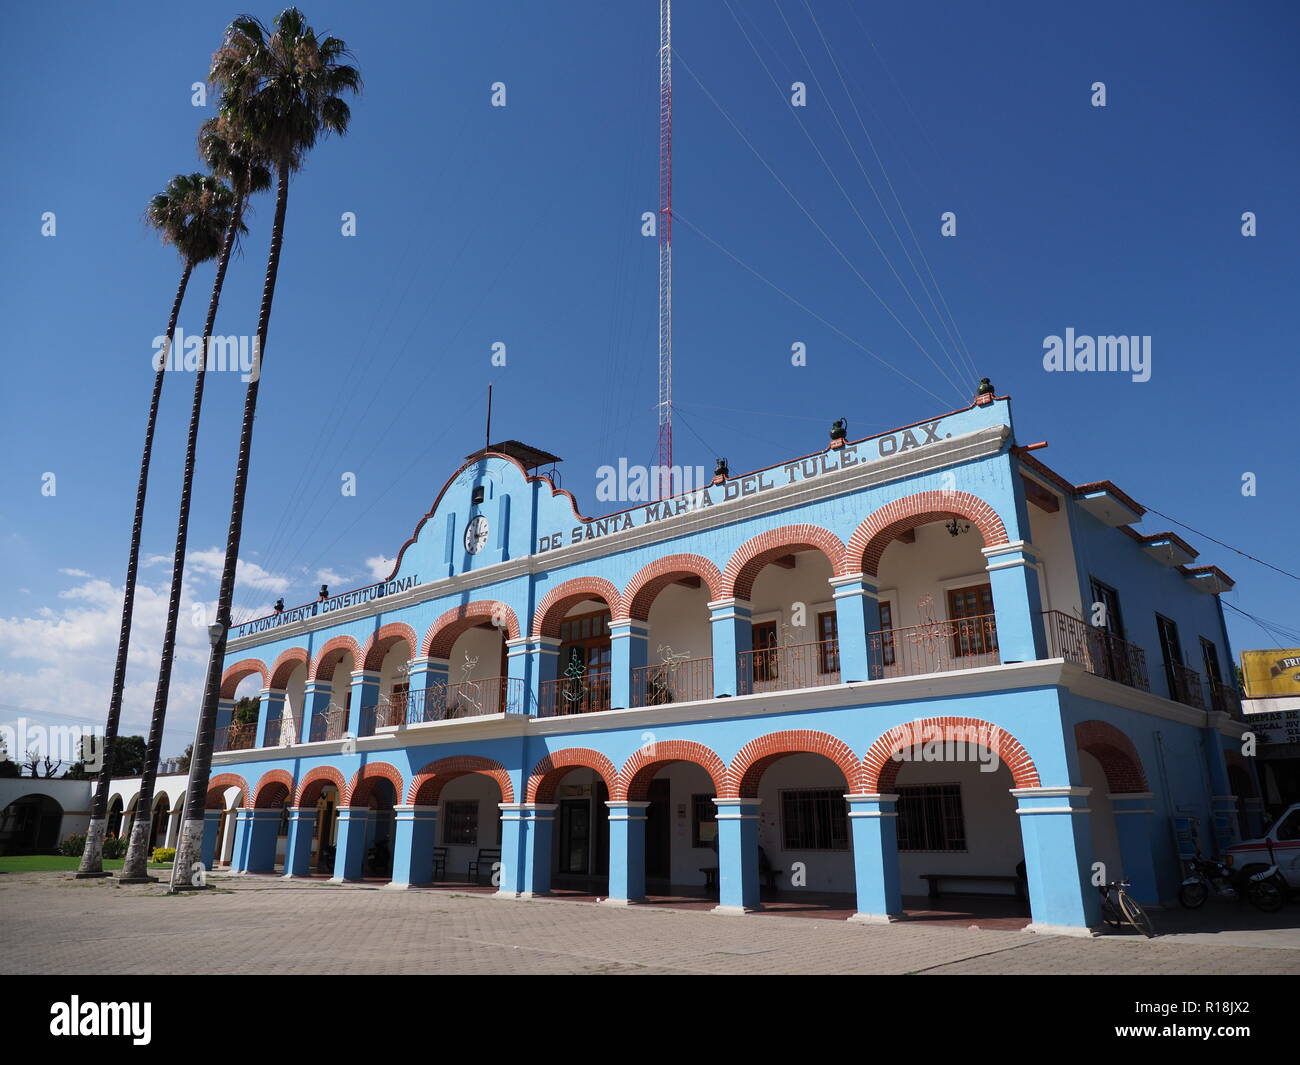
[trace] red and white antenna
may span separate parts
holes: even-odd
[[[671,291],[672,165],[671,0],[660,0],[660,36],[659,59],[660,83],[659,112],[659,187],[660,199],[658,213],[659,276],[658,287],[659,311],[658,346],[659,363],[658,380],[658,464],[660,468],[658,499],[672,495],[673,446],[672,441],[672,295]]]

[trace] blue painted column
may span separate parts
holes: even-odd
[[[758,814],[760,800],[752,798],[715,799],[718,838],[719,884],[719,904],[713,912],[732,914],[741,914],[762,908],[759,897]]]
[[[1031,930],[1081,934],[1101,923],[1098,889],[1091,883],[1093,855],[1087,798],[1092,789],[1085,787],[1051,786],[1010,790],[1017,799],[1032,914]]]
[[[548,637],[529,637],[525,645],[525,653],[529,659],[527,670],[529,685],[529,695],[530,713],[542,716],[554,716],[556,712],[554,686],[548,683],[557,680],[559,640]]]
[[[878,595],[878,583],[876,578],[859,573],[829,580],[834,590],[841,680],[847,682],[863,681],[881,676],[881,670],[872,671],[871,664],[880,662],[880,650],[876,647],[874,657],[869,646],[869,638],[881,628]]]
[[[210,871],[215,867],[217,839],[223,810],[219,809],[205,810],[203,829],[199,859],[205,869]]]
[[[556,803],[533,803],[520,805],[521,814],[527,818],[523,823],[527,833],[524,843],[524,868],[522,897],[548,894],[551,886],[551,863]]]
[[[1046,657],[1046,645],[1043,632],[1041,591],[1035,563],[1038,558],[1035,549],[1024,540],[981,549],[986,559],[995,612],[1000,659],[1002,663],[1035,661]]]
[[[1152,793],[1127,792],[1109,795],[1117,835],[1124,878],[1130,881],[1132,895],[1139,903],[1157,905],[1161,902],[1155,864],[1156,843],[1153,836],[1157,826]]]
[[[374,735],[375,709],[379,701],[381,672],[370,670],[358,670],[351,673],[351,684],[347,731],[354,737]]]
[[[436,841],[438,805],[396,805],[394,809],[394,824],[393,869],[390,887],[402,888],[433,883],[433,852]]]
[[[738,653],[752,650],[752,610],[749,601],[731,598],[709,602],[712,643],[714,690],[715,698],[728,697],[744,693],[750,687],[749,678],[740,678]]]
[[[408,722],[439,720],[442,712],[445,708],[445,690],[448,680],[448,663],[446,659],[426,656],[412,659],[408,668],[408,680],[410,692],[408,700]]]
[[[305,877],[311,874],[311,848],[316,829],[318,814],[317,807],[290,807],[287,845],[284,876],[289,877]]]
[[[221,699],[218,701],[217,716],[217,723],[216,727],[219,735],[222,730],[228,728],[233,722],[233,717],[236,700],[232,699]]]
[[[329,709],[332,693],[332,683],[324,680],[311,680],[306,683],[304,691],[304,720],[300,733],[300,739],[305,742],[314,742],[325,737],[326,731],[326,724],[323,716]]]
[[[863,794],[845,795],[849,808],[849,822],[852,839],[856,894],[856,912],[849,920],[861,923],[883,923],[898,920],[903,913],[900,872],[897,843],[897,794]]]
[[[645,842],[646,812],[650,804],[644,801],[606,801],[609,812],[608,824],[610,845],[609,862],[609,892],[605,903],[622,907],[645,898]]]
[[[500,869],[492,871],[492,883],[498,888],[495,898],[517,898],[524,892],[524,872],[526,864],[525,847],[528,838],[526,804],[508,803],[498,803],[501,821],[501,850]]]
[[[1237,800],[1228,776],[1226,758],[1218,725],[1231,719],[1225,712],[1211,712],[1206,715],[1209,724],[1201,730],[1201,744],[1211,790],[1210,801],[1212,818],[1210,828],[1216,852],[1222,854],[1228,847],[1237,841],[1238,823],[1237,816]]]
[[[259,712],[255,744],[257,748],[280,745],[279,725],[282,718],[286,695],[286,691],[267,688],[259,692]]]
[[[248,872],[249,864],[250,830],[254,811],[241,808],[236,811],[233,848],[230,864],[231,871],[238,872]]]
[[[338,807],[337,812],[336,849],[333,882],[357,881],[363,878],[366,840],[368,835],[370,809],[363,807]]]
[[[246,872],[270,872],[274,870],[279,826],[282,816],[281,808],[253,809],[248,833],[247,862],[245,866]]]
[[[633,671],[645,667],[648,663],[648,623],[635,620],[618,620],[609,622],[611,645],[610,709],[625,709],[633,706]]]

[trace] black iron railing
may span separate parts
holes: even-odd
[[[257,722],[235,723],[219,730],[215,733],[213,752],[217,753],[250,749],[255,745]]]
[[[479,680],[437,685],[395,694],[379,704],[362,707],[362,734],[380,728],[477,717],[504,713],[521,714],[526,712],[525,690],[522,678],[494,677]]]
[[[1234,717],[1240,718],[1243,712],[1239,693],[1234,687],[1211,679],[1208,683],[1210,706],[1214,711],[1227,713]]]
[[[868,634],[868,659],[870,679],[882,679],[979,668],[1000,664],[995,614],[948,620],[934,620],[921,625],[877,631]]]
[[[1166,678],[1169,686],[1170,698],[1183,704],[1204,710],[1206,705],[1199,672],[1179,663],[1165,662]]]
[[[824,641],[766,648],[740,652],[737,656],[738,673],[737,684],[739,694],[792,690],[840,683],[839,650],[838,640]]]
[[[1050,654],[1072,662],[1093,674],[1145,691],[1150,691],[1144,649],[1124,640],[1115,634],[1058,611],[1049,611],[1042,614]]]
[[[610,709],[611,675],[608,671],[596,673],[584,673],[577,675],[568,675],[552,680],[542,682],[539,687],[538,716],[545,717],[596,712]]]
[[[633,669],[631,677],[631,706],[636,707],[662,705],[670,703],[712,699],[714,694],[712,657],[675,661]]]

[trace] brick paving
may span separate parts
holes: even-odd
[[[76,881],[63,873],[0,875],[0,974],[262,973],[523,974],[812,974],[1300,974],[1300,948],[1236,942],[1234,935],[1174,935],[1147,941],[1135,936],[1065,937],[927,923],[864,925],[789,916],[729,917],[694,910],[643,906],[619,908],[556,899],[502,900],[486,895],[259,877],[214,876],[212,891],[172,897],[159,887],[121,887],[111,880]],[[1274,933],[1255,931],[1256,942],[1300,943],[1300,935],[1287,930]]]

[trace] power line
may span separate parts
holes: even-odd
[[[1201,537],[1278,573],[1300,582],[1300,575],[1285,570],[1202,532],[1152,507],[1144,505],[1145,509]]]

